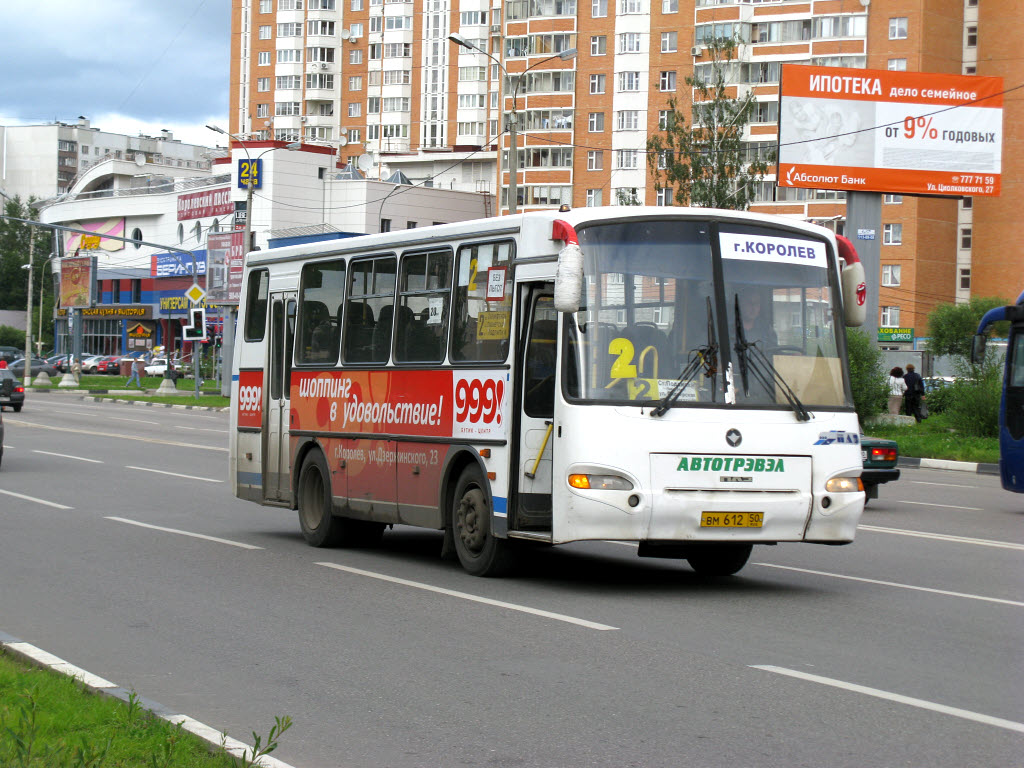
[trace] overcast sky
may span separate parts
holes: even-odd
[[[130,135],[158,135],[161,129],[169,129],[181,141],[211,146],[224,145],[224,138],[202,127],[211,122],[227,128],[231,0],[0,0],[0,125],[76,122],[79,115],[88,116],[93,128]]]

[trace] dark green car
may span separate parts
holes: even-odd
[[[865,436],[861,435],[861,447],[863,466],[861,478],[863,483],[867,501],[878,497],[878,485],[899,479],[901,471],[897,468],[898,456],[898,447],[895,441]]]

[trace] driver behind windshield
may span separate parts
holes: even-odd
[[[748,344],[757,343],[762,352],[778,345],[777,337],[774,331],[770,313],[762,307],[762,291],[755,287],[746,287],[739,292],[739,305],[746,340]]]

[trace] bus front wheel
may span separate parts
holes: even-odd
[[[710,544],[696,547],[688,553],[686,559],[693,570],[701,576],[730,576],[741,570],[747,562],[752,551],[752,544]]]
[[[301,468],[298,483],[298,515],[303,536],[308,544],[315,547],[326,547],[335,546],[342,542],[342,520],[333,516],[333,509],[330,476],[326,461],[320,451],[314,449],[305,459]]]
[[[451,520],[455,549],[461,564],[468,573],[478,576],[496,576],[506,573],[512,565],[512,557],[509,540],[496,538],[491,532],[491,510],[488,502],[483,477],[475,467],[470,467],[463,471],[455,487]]]

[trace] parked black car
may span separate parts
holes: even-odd
[[[25,389],[19,378],[8,369],[0,369],[0,411],[4,405],[10,407],[16,412],[20,412],[23,406],[25,398]]]
[[[4,428],[3,422],[2,409],[0,409],[0,464],[2,464],[3,450]]]
[[[898,456],[898,446],[896,442],[891,440],[861,436],[861,442],[863,469],[861,477],[866,495],[866,502],[871,499],[878,498],[878,485],[899,479],[901,471],[897,468]]]

